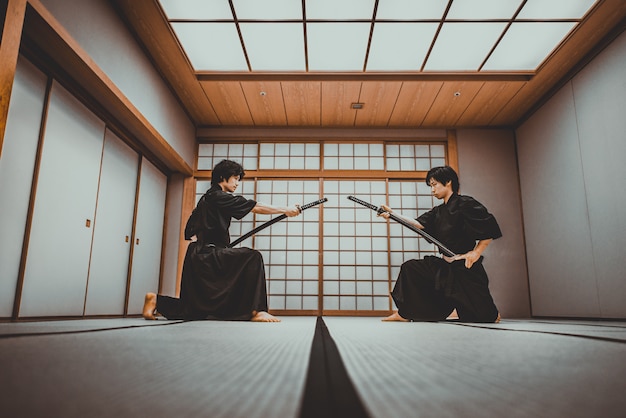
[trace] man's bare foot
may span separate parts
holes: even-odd
[[[155,293],[147,293],[145,296],[143,310],[142,315],[144,319],[149,320],[156,320],[155,313],[156,310],[157,296]]]
[[[280,322],[282,321],[278,318],[264,311],[253,311],[251,321],[254,322]]]
[[[498,313],[496,320],[493,322],[497,324],[498,322],[499,324],[501,320],[501,316],[499,312]]]
[[[450,320],[457,320],[459,319],[458,314],[455,308],[452,313],[445,319]]]
[[[401,317],[397,311],[396,311],[389,316],[382,319],[382,321],[389,322],[393,321],[400,322],[408,322],[409,320],[405,318]]]

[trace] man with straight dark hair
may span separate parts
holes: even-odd
[[[185,240],[197,239],[189,244],[184,262],[179,299],[152,293],[145,294],[143,313],[144,319],[154,319],[157,312],[169,319],[199,320],[204,319],[239,320],[249,320],[257,322],[279,322],[280,320],[267,312],[268,308],[264,264],[261,252],[246,247],[229,248],[230,238],[228,231],[232,218],[241,219],[250,212],[261,214],[285,214],[290,217],[297,216],[300,212],[299,206],[279,207],[261,203],[233,194],[246,173],[243,168],[237,161],[223,160],[213,168],[210,188],[201,198],[186,224],[185,233]]]
[[[488,277],[482,264],[483,258],[482,254],[492,240],[502,236],[499,226],[494,216],[480,203],[472,197],[459,194],[459,180],[456,172],[450,166],[434,167],[427,173],[426,182],[431,188],[431,193],[438,199],[444,200],[442,204],[414,219],[393,212],[391,208],[383,205],[384,212],[379,215],[388,219],[390,213],[423,230],[457,255],[451,257],[445,256],[427,256],[422,259],[406,261],[402,266],[392,293],[393,299],[398,309],[382,321],[437,321],[444,320],[456,309],[460,321],[471,322],[499,322],[500,316],[488,288]]]

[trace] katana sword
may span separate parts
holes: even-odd
[[[423,237],[429,242],[436,245],[441,251],[445,255],[449,257],[454,257],[457,255],[449,249],[442,243],[424,231],[407,222],[403,219],[392,213],[385,211],[382,207],[378,207],[362,200],[358,199],[353,196],[348,196],[348,199],[375,211],[380,215],[385,212],[389,213],[389,217],[399,223],[417,233]]]
[[[251,236],[281,220],[287,218],[287,214],[282,214],[262,224],[245,234],[240,237],[228,245],[228,248],[231,248],[240,243]],[[322,199],[303,205],[299,206],[300,212],[312,207],[323,203],[327,201],[327,198],[322,198]]]

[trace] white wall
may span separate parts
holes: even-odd
[[[623,159],[626,154],[626,76],[626,34],[622,34],[558,92],[537,112],[516,131],[517,138],[524,219],[528,252],[528,264],[533,316],[552,316],[626,318],[626,283],[624,269],[624,259],[626,244],[626,222],[622,219],[626,198],[622,192],[626,169]]]
[[[459,161],[460,193],[472,196],[485,205],[498,221],[503,234],[501,238],[493,241],[484,253],[484,265],[490,280],[490,289],[495,302],[504,318],[524,318],[530,316],[528,282],[525,255],[518,175],[513,131],[507,130],[459,129],[457,133],[457,138]]]
[[[108,1],[104,0],[41,0],[44,5],[97,64],[185,161],[193,167],[195,155],[195,128],[169,89]]]

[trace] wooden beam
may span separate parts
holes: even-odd
[[[459,174],[458,155],[457,138],[455,128],[447,131],[448,140],[447,141],[448,165],[454,169]]]
[[[25,16],[27,0],[9,0],[2,2],[2,7],[6,6],[2,27],[1,25],[2,33],[0,43],[0,151],[1,158],[5,131],[7,123],[9,105],[19,52],[22,32]]]
[[[239,127],[235,128],[207,127],[201,127],[197,129],[196,136],[199,142],[212,142],[224,140],[243,140],[247,138],[252,140],[267,139],[275,140],[280,139],[292,141],[298,139],[323,140],[344,139],[365,140],[370,139],[403,140],[427,140],[440,139],[445,140],[447,136],[445,129],[381,128],[300,128],[292,127],[258,128]]]
[[[439,72],[425,72],[403,73],[399,72],[387,73],[363,72],[339,73],[313,73],[245,72],[235,72],[231,73],[223,72],[196,72],[196,77],[199,82],[214,81],[327,81],[384,81],[388,82],[395,81],[502,81],[510,82],[515,81],[530,81],[533,77],[535,72],[504,73],[468,72],[451,73]]]

